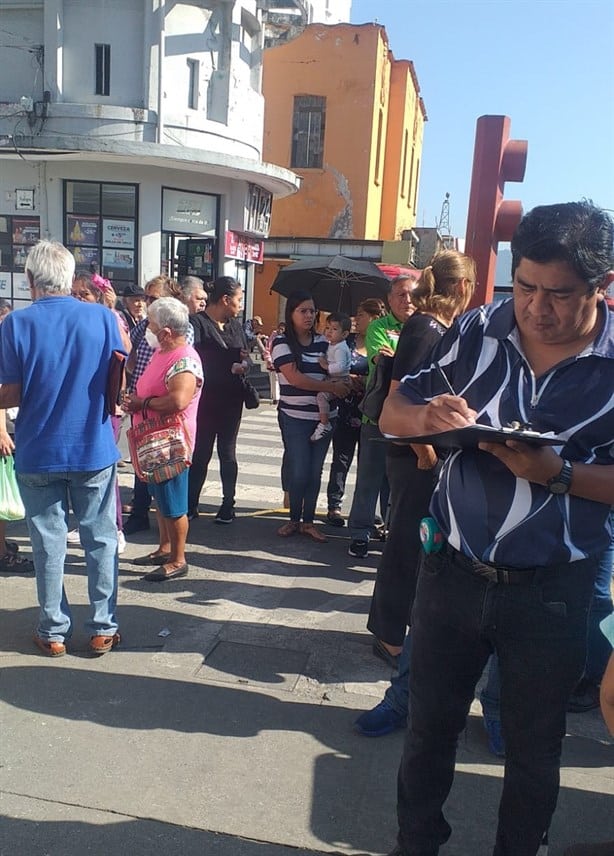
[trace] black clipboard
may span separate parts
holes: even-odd
[[[434,434],[406,437],[399,437],[392,435],[384,434],[384,439],[403,444],[427,444],[443,448],[476,448],[480,442],[493,442],[504,443],[508,440],[516,440],[536,446],[555,445],[563,446],[568,441],[550,432],[543,434],[539,432],[525,429],[503,428],[497,428],[485,425],[473,425]]]

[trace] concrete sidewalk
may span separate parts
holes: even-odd
[[[87,655],[84,563],[82,550],[70,547],[65,584],[75,613],[75,633],[67,656],[56,661],[41,656],[31,643],[37,612],[33,577],[3,576],[0,633],[0,693],[2,820],[0,839],[1,856],[77,856],[118,852],[139,856],[283,856],[326,853],[383,854],[393,847],[395,832],[395,783],[403,733],[371,741],[352,732],[355,716],[381,699],[391,673],[373,655],[365,625],[378,555],[360,561],[347,556],[347,541],[334,529],[327,545],[318,545],[302,537],[281,540],[274,534],[282,519],[278,473],[281,453],[274,412],[265,405],[245,418],[241,436],[239,517],[231,527],[212,524],[219,491],[213,471],[202,500],[204,513],[191,525],[190,576],[161,584],[145,583],[130,559],[143,554],[154,541],[154,530],[134,536],[121,559],[119,613],[123,642],[114,652],[95,660]],[[559,856],[572,841],[614,838],[614,792],[613,749],[597,712],[569,717],[560,801],[553,825],[550,856]],[[503,767],[488,751],[476,705],[461,743],[455,784],[445,811],[455,831],[442,856],[486,856],[491,853]],[[24,524],[9,529],[28,553]]]

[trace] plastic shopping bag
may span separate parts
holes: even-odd
[[[9,455],[4,457],[0,456],[0,520],[11,521],[23,519],[25,516],[25,509],[20,495],[15,474],[13,455]]]

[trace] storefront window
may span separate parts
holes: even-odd
[[[128,283],[137,281],[138,262],[137,253],[137,219],[138,205],[137,186],[130,184],[65,181],[65,243],[75,257],[77,268],[89,268],[93,265],[97,266],[101,274],[117,284],[118,292]]]
[[[20,307],[22,301],[30,302],[30,293],[25,271],[25,262],[30,249],[40,238],[40,222],[38,217],[10,216],[0,216],[0,297],[11,300],[15,308]]]

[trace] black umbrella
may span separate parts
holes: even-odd
[[[339,255],[334,256],[305,258],[285,267],[278,273],[271,287],[271,291],[287,297],[294,291],[302,290],[310,293],[318,310],[329,312],[338,311],[350,315],[355,315],[358,306],[365,298],[379,298],[386,301],[390,288],[390,280],[373,262],[366,260],[355,260]]]

